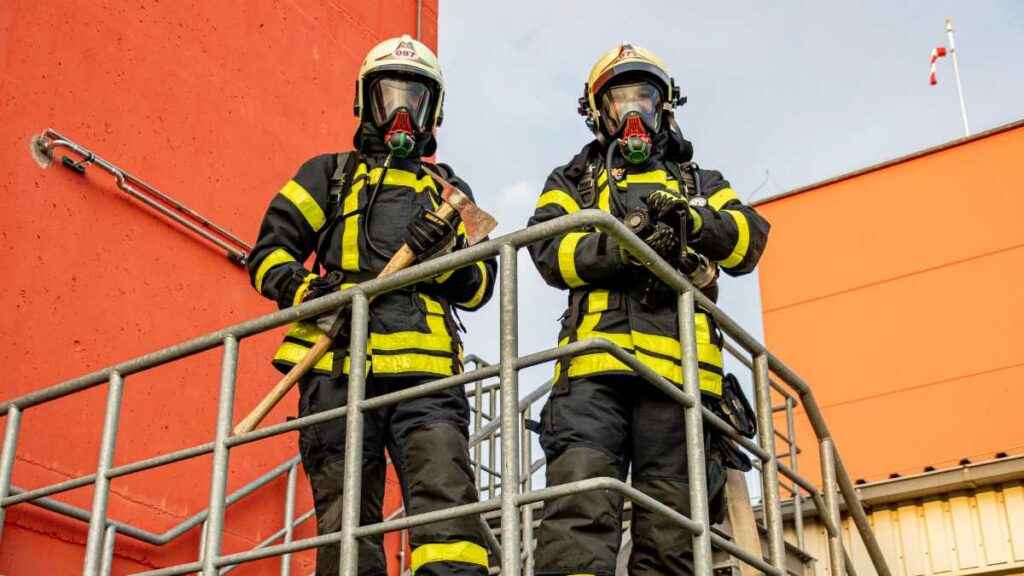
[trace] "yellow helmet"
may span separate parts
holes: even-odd
[[[578,112],[586,118],[587,125],[596,134],[600,135],[601,123],[601,109],[597,102],[603,90],[624,75],[643,75],[655,81],[662,91],[662,100],[665,111],[670,111],[676,106],[685,102],[685,98],[681,98],[678,86],[668,72],[667,67],[662,60],[651,51],[624,41],[601,55],[590,71],[584,90],[584,95],[579,100]]]
[[[426,80],[433,93],[430,112],[421,128],[425,132],[430,133],[434,127],[440,125],[443,117],[444,81],[436,55],[428,46],[406,35],[381,41],[368,52],[359,70],[356,88],[354,111],[361,124],[368,121],[369,108],[366,104],[370,99],[368,93],[371,86],[368,81],[374,77],[387,72],[410,75]]]

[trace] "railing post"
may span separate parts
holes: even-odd
[[[496,497],[496,477],[494,473],[498,466],[497,459],[497,444],[496,439],[497,430],[493,430],[488,436],[488,499]],[[491,388],[488,399],[489,418],[492,422],[497,416],[497,408],[498,390]]]
[[[340,553],[340,576],[357,576],[358,548],[354,533],[359,526],[362,476],[364,417],[361,406],[365,396],[366,360],[369,308],[368,299],[363,292],[355,292],[352,301],[352,316],[349,352],[350,364],[348,383],[345,448]],[[344,361],[341,357],[335,361]]]
[[[522,486],[522,491],[528,493],[532,491],[532,440],[528,426],[528,422],[532,415],[532,405],[528,405],[522,415],[522,427],[521,434],[522,452],[521,467],[525,476]],[[533,529],[533,504],[527,504],[522,511],[523,525],[523,573],[529,576],[534,574],[534,566],[533,543],[534,536]]]
[[[296,480],[297,464],[293,464],[289,469],[286,489],[284,514],[285,518],[283,543],[287,544],[292,541],[293,533],[293,523],[295,503]],[[290,553],[284,553],[281,558],[280,576],[290,576],[291,568]]]
[[[768,369],[768,357],[763,352],[754,358],[754,378],[758,426],[759,445],[769,456],[769,460],[762,465],[762,497],[765,522],[768,534],[768,542],[769,558],[772,565],[780,570],[785,571],[785,555],[779,486],[778,467],[775,449],[773,416]]]
[[[14,464],[20,425],[21,411],[16,405],[10,405],[7,413],[2,455],[0,455],[0,543],[2,540],[6,508],[1,502],[9,496],[10,485]]]
[[[713,562],[711,550],[706,468],[704,444],[703,419],[698,359],[694,318],[694,298],[692,290],[685,290],[678,295],[678,325],[682,366],[683,388],[694,400],[693,406],[684,409],[685,431],[685,441],[690,497],[690,518],[701,525],[703,529],[701,533],[692,535],[694,573],[700,575],[711,575]]]
[[[206,532],[206,541],[203,551],[203,576],[218,576],[216,563],[221,552],[221,548],[226,496],[229,455],[229,448],[226,443],[230,435],[238,357],[238,340],[233,336],[227,336],[223,342],[223,350],[220,391],[218,401],[218,410],[215,434],[212,472]]]
[[[111,466],[116,443],[123,392],[123,379],[119,373],[111,372],[109,379],[106,410],[94,485],[94,493],[86,546],[83,574],[87,576],[99,576],[101,570],[104,536],[107,525],[107,509],[110,481],[107,477],[107,472]]]
[[[798,457],[798,446],[796,441],[794,417],[794,399],[786,397],[786,406],[787,432],[789,440],[790,467],[795,474],[799,474]],[[803,551],[805,544],[803,529],[802,502],[802,494],[799,486],[793,481],[794,530],[796,535],[797,546]]]
[[[474,384],[475,393],[474,398],[475,413],[474,414],[474,434],[479,433],[482,425],[482,409],[483,405],[482,396],[482,380],[477,380]],[[482,439],[473,446],[474,453],[475,473],[474,477],[477,490],[480,491],[482,482]]]
[[[821,468],[823,480],[824,502],[829,520],[836,532],[828,536],[828,548],[832,576],[844,576],[844,569],[843,546],[841,532],[842,528],[837,491],[834,444],[831,438],[825,438],[820,441]]]
[[[519,454],[517,444],[518,389],[516,364],[518,351],[517,314],[517,250],[512,244],[503,244],[500,248],[500,388],[501,408],[500,412],[501,444],[501,549],[501,576],[519,576],[521,572],[520,559],[519,509],[516,505],[518,490]]]
[[[116,528],[112,523],[106,527],[103,545],[103,551],[100,575],[105,576],[110,576],[112,571],[113,555],[116,538]]]

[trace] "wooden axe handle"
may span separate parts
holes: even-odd
[[[324,334],[306,354],[300,362],[296,363],[251,412],[236,425],[233,431],[235,435],[247,433],[255,429],[259,424],[290,390],[320,359],[331,347],[334,340]],[[404,244],[394,255],[382,271],[378,274],[377,278],[382,278],[393,274],[415,263],[415,255],[408,245]],[[455,210],[449,203],[442,203],[436,213],[440,218],[449,221],[454,216]]]

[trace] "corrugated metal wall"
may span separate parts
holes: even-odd
[[[999,574],[1024,574],[1024,484],[1017,482],[1005,485],[951,493],[938,497],[876,508],[868,516],[895,576]],[[826,533],[823,525],[814,518],[805,522],[805,549],[817,558],[813,571],[814,576],[829,575]],[[868,555],[849,518],[844,520],[844,539],[859,576],[875,574]],[[795,538],[790,525],[786,538],[792,542]]]

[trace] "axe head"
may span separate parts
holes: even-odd
[[[433,170],[424,165],[423,169],[432,177],[442,185],[442,199],[458,213],[465,227],[467,239],[470,246],[484,239],[498,224],[492,216],[480,208],[464,193],[452,185]]]

